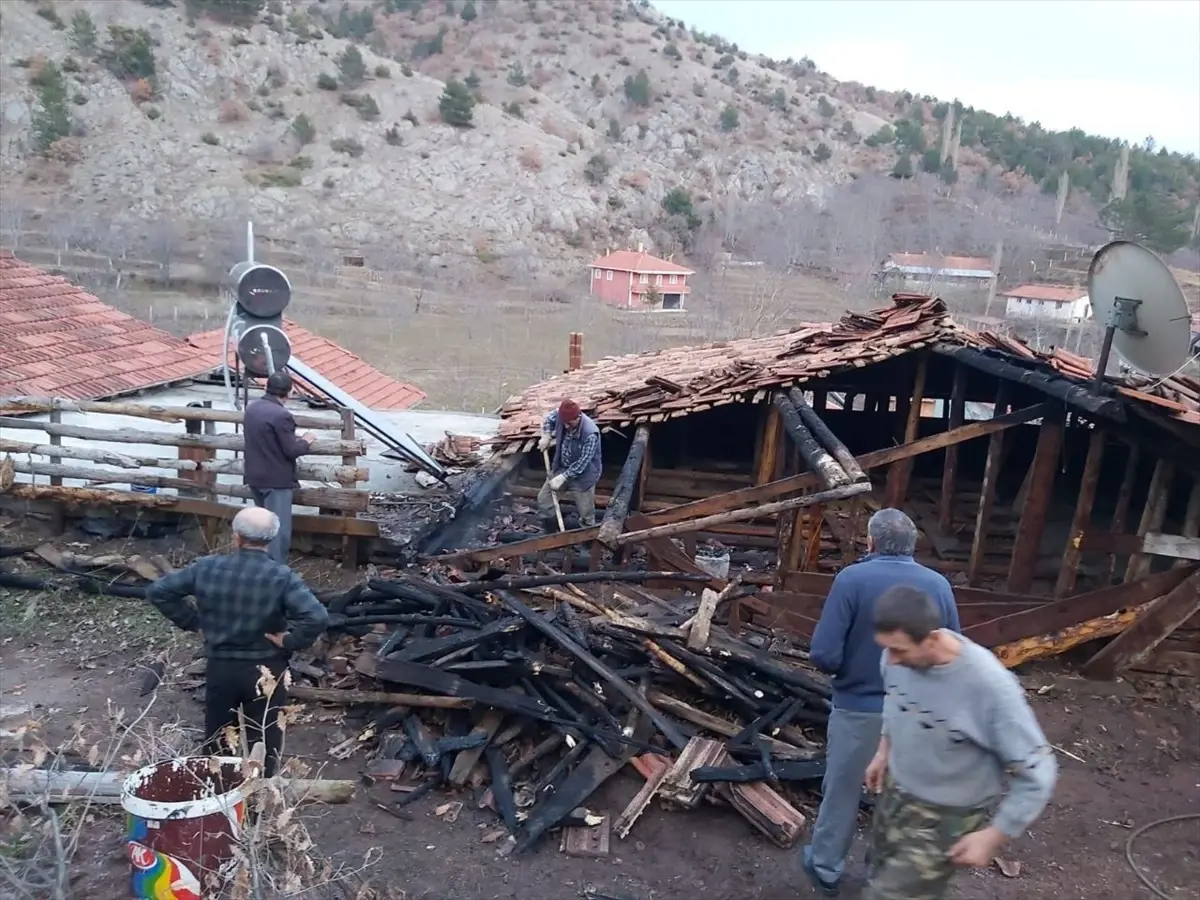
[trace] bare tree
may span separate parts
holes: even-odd
[[[17,251],[20,247],[28,221],[32,213],[32,207],[26,199],[18,193],[6,190],[3,202],[0,202],[0,232],[3,236],[5,242],[13,251]]]

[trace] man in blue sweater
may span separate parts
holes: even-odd
[[[822,786],[822,800],[810,843],[803,850],[802,867],[819,893],[835,897],[854,836],[864,777],[880,741],[885,690],[881,670],[881,650],[875,639],[874,603],[887,589],[900,585],[916,588],[931,596],[942,612],[944,628],[961,631],[953,592],[945,576],[914,561],[918,530],[912,520],[900,510],[889,508],[877,511],[868,522],[867,556],[842,570],[834,579],[811,642],[810,661],[821,671],[832,676],[832,708],[827,728],[827,767]]]

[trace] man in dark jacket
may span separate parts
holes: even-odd
[[[866,771],[879,745],[885,691],[881,666],[881,650],[875,638],[874,603],[887,589],[902,585],[918,589],[931,597],[942,615],[941,627],[960,632],[960,624],[954,594],[946,577],[914,560],[918,533],[914,522],[899,509],[885,508],[875,513],[868,522],[867,556],[837,573],[811,640],[810,661],[821,671],[832,676],[832,707],[827,728],[827,767],[822,788],[822,800],[809,845],[803,848],[802,865],[817,892],[835,896],[855,831],[858,808]]]
[[[328,614],[297,573],[272,559],[266,551],[279,528],[278,518],[269,510],[252,507],[240,511],[233,519],[234,551],[229,554],[206,556],[150,585],[146,598],[179,629],[202,632],[207,660],[205,710],[206,745],[209,752],[219,753],[225,728],[237,725],[239,708],[245,719],[248,749],[261,739],[266,748],[265,777],[276,774],[282,747],[282,733],[277,720],[278,710],[288,702],[283,676],[292,652],[307,648],[322,634],[328,623]],[[277,682],[267,697],[259,683],[264,666]]]
[[[279,562],[287,564],[291,541],[293,492],[298,486],[295,461],[308,451],[316,436],[310,432],[297,437],[294,418],[284,404],[293,387],[292,377],[285,371],[277,371],[268,378],[264,396],[247,405],[244,420],[245,444],[244,483],[251,488],[256,504],[275,513],[280,523],[278,533],[270,548],[270,555]]]
[[[563,399],[557,410],[552,410],[545,418],[538,446],[540,452],[547,451],[553,439],[555,446],[550,475],[537,495],[538,510],[545,530],[555,533],[558,529],[554,506],[554,495],[565,493],[576,503],[582,528],[595,524],[595,486],[602,472],[601,439],[599,428],[590,417],[583,414],[578,404],[570,399]]]

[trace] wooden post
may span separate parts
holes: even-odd
[[[782,434],[782,420],[778,409],[773,403],[767,407],[766,419],[761,430],[761,437],[755,471],[755,485],[762,485],[775,480],[781,458]]]
[[[1054,599],[1062,599],[1074,590],[1079,563],[1081,559],[1084,534],[1089,525],[1103,459],[1105,434],[1100,428],[1094,428],[1091,434],[1067,546],[1053,592]]]
[[[826,410],[827,402],[827,392],[824,390],[812,390],[813,398],[811,408],[818,414],[822,413]]]
[[[1133,443],[1130,447],[1109,530],[1111,534],[1118,535],[1124,534],[1133,490],[1135,485],[1141,450],[1139,445]],[[1115,574],[1118,554],[1113,552],[1108,563],[1107,582],[1111,582]]]
[[[901,443],[906,444],[913,442],[918,437],[928,366],[928,353],[921,353],[918,357],[916,370],[914,374],[912,396],[909,402]],[[909,458],[894,464],[889,470],[885,494],[885,505],[894,508],[900,508],[904,501],[913,466],[913,458]]]
[[[350,571],[355,571],[358,566],[360,551],[360,539],[348,533],[342,538],[342,560],[343,568]],[[341,433],[342,441],[355,441],[355,426],[353,409],[343,408],[339,412],[342,424]],[[343,466],[353,468],[357,466],[357,455],[346,454],[342,458]],[[352,489],[356,488],[356,482],[348,478],[342,481],[343,486]],[[356,514],[352,512],[344,512],[347,517],[356,518]]]
[[[1178,628],[1200,611],[1200,571],[1196,571],[1172,591],[1152,601],[1137,617],[1135,621],[1091,659],[1083,668],[1083,674],[1090,678],[1111,679],[1121,670],[1145,662],[1153,651]]]
[[[951,531],[954,508],[958,454],[958,443],[946,447],[942,482],[938,508],[938,529],[943,534],[947,534]],[[965,419],[965,410],[966,368],[960,364],[956,364],[954,372],[951,398],[949,402],[948,421],[948,430],[951,431],[962,426]]]
[[[1146,504],[1143,509],[1138,530],[1138,536],[1144,538],[1148,533],[1160,531],[1168,503],[1170,485],[1174,475],[1174,464],[1161,458],[1156,463],[1149,486]],[[1127,565],[1124,579],[1127,583],[1145,577],[1149,570],[1152,560],[1147,554],[1139,552],[1130,555]]]
[[[649,425],[641,425],[637,429],[631,442],[629,451],[611,493],[598,536],[600,542],[608,546],[615,546],[615,539],[622,532],[642,471],[645,453],[649,439]]]
[[[792,387],[787,394],[804,425],[824,448],[837,462],[852,481],[860,481],[866,478],[864,471],[846,446],[829,428],[813,408],[809,406],[801,391]]]
[[[55,536],[64,534],[67,526],[66,511],[62,504],[54,504],[49,523],[52,532]],[[60,410],[54,409],[49,414],[49,421],[54,424],[61,424],[62,418]],[[52,433],[49,437],[49,441],[52,446],[61,446],[62,442],[61,436]],[[50,476],[50,486],[62,486],[62,476]],[[61,464],[63,458],[55,456],[49,456],[50,464]]]
[[[216,451],[210,448],[180,446],[177,451],[179,459],[201,463],[210,461],[216,458]],[[181,472],[179,477],[202,486],[210,486],[216,483],[216,473],[210,472],[198,468],[190,471],[186,470]],[[215,434],[215,423],[210,421],[203,422],[195,419],[184,420],[185,432],[190,435],[207,434]],[[202,496],[204,492],[194,490],[180,489],[181,496]],[[211,406],[211,401],[202,401],[207,406]]]
[[[989,439],[988,451],[978,504],[972,543],[968,564],[967,577],[969,586],[976,586],[982,573],[987,541],[987,530],[994,507],[996,490],[1002,462],[1005,437],[1005,432],[996,432]],[[1008,382],[1001,382],[997,390],[995,404],[997,411],[1007,402]]]
[[[1195,476],[1186,509],[1181,533],[1183,537],[1195,538],[1200,536],[1200,476]],[[1188,560],[1178,559],[1172,566],[1177,568],[1188,564]]]
[[[1043,419],[1028,480],[1029,492],[1019,520],[1006,589],[1010,593],[1028,593],[1033,581],[1047,514],[1051,501],[1064,433],[1064,411],[1059,407],[1054,414]]]

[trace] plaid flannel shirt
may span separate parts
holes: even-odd
[[[600,436],[598,431],[584,438],[583,429],[577,426],[574,430],[563,428],[562,445],[559,450],[559,458],[563,467],[562,474],[566,475],[568,480],[578,479],[583,475],[600,449]],[[554,434],[558,426],[558,412],[554,409],[544,418],[543,433]]]
[[[270,558],[263,550],[241,549],[228,554],[207,556],[151,584],[146,597],[167,619],[185,631],[202,631],[208,658],[259,660],[279,659],[310,646],[326,628],[329,614],[296,572]],[[266,639],[265,634],[287,632],[281,649]],[[188,601],[189,596],[196,598],[194,604]]]

